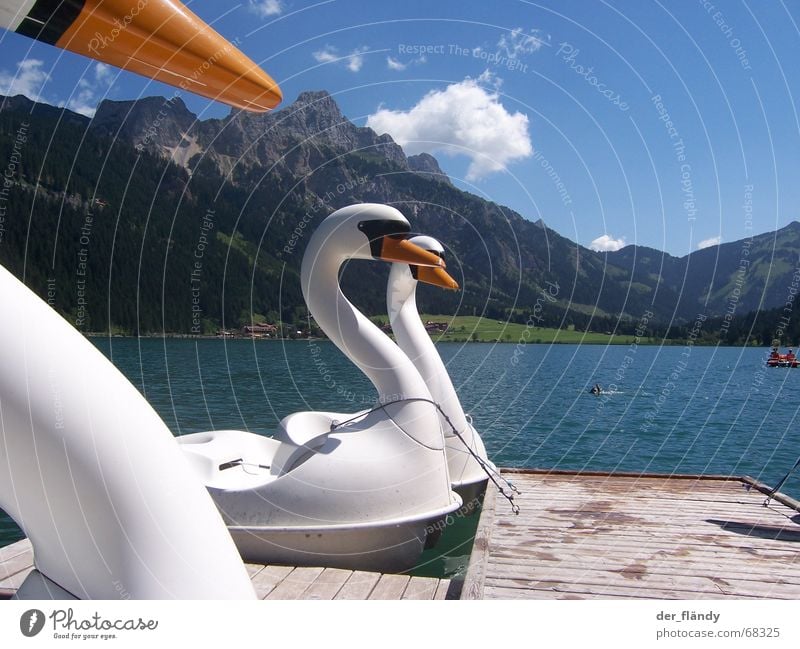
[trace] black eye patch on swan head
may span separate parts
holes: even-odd
[[[377,219],[358,222],[358,229],[365,234],[369,241],[370,245],[370,250],[373,257],[379,257],[381,253],[382,243],[382,239],[387,236],[400,238],[404,238],[411,232],[411,226],[406,222],[395,220],[389,220]]]

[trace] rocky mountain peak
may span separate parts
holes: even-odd
[[[448,176],[442,171],[436,159],[431,155],[425,152],[408,157],[407,160],[409,169],[426,177],[452,186],[452,183]]]
[[[91,124],[91,128],[101,134],[129,140],[134,146],[146,148],[162,154],[168,154],[169,150],[179,145],[185,135],[197,122],[197,116],[189,110],[179,96],[168,99],[161,97],[148,97],[130,101],[119,101],[105,100],[100,103]]]
[[[353,154],[384,159],[403,169],[409,169],[409,163],[401,147],[387,134],[378,135],[372,129],[355,125],[343,114],[334,98],[327,91],[307,91],[301,93],[293,103],[275,112],[257,114],[244,111],[232,111],[227,118],[199,121],[180,98],[149,97],[130,101],[102,101],[90,125],[97,133],[123,139],[189,168],[194,155],[201,153],[226,175],[233,171],[276,164],[303,175],[316,166],[315,160],[324,150],[336,155]],[[414,170],[447,183],[447,178],[431,155],[416,156]]]

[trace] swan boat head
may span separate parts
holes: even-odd
[[[339,270],[344,262],[351,259],[378,260],[427,267],[445,267],[444,261],[439,255],[426,251],[407,240],[411,225],[398,210],[390,206],[378,204],[356,204],[337,210],[323,221],[311,237],[303,258],[301,269],[301,286],[309,311],[329,338],[370,380],[377,389],[379,403],[399,402],[406,399],[430,399],[430,393],[413,365],[394,343],[346,299],[339,286]],[[407,404],[413,410],[421,410],[421,404]]]

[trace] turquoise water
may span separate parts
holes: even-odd
[[[797,425],[800,370],[764,368],[764,349],[553,345],[471,344],[444,343],[439,345],[463,402],[482,435],[491,458],[500,466],[688,473],[747,474],[774,485],[800,456],[800,432]],[[98,338],[96,343],[146,396],[176,435],[211,429],[234,428],[269,434],[284,415],[300,410],[358,410],[374,402],[374,391],[369,383],[329,342]],[[0,546],[19,538],[19,532],[8,518],[0,515]],[[783,488],[784,493],[800,497],[800,477],[794,476]],[[588,392],[596,381],[613,391],[596,398]],[[454,554],[469,552],[464,543],[456,540]],[[447,572],[457,559],[445,559],[442,564]]]

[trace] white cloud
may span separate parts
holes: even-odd
[[[544,46],[549,44],[549,36],[536,29],[526,32],[520,26],[507,33],[503,34],[497,44],[498,50],[503,51],[507,57],[512,59],[537,52]]]
[[[0,71],[0,93],[12,96],[21,94],[35,101],[53,103],[89,117],[94,115],[99,95],[104,94],[112,82],[116,74],[116,68],[102,63],[96,63],[85,76],[78,80],[70,97],[66,102],[62,100],[44,98],[41,94],[42,87],[50,78],[50,74],[42,69],[44,62],[36,59],[27,59],[17,63],[18,70],[15,75],[5,71]]]
[[[467,173],[467,180],[474,180],[504,169],[509,162],[530,156],[533,150],[528,128],[528,117],[521,112],[509,113],[500,102],[498,94],[482,88],[475,79],[468,78],[461,82],[449,85],[443,90],[431,91],[408,111],[392,110],[381,107],[367,119],[367,125],[380,134],[387,133],[410,154],[440,152],[449,155],[462,155],[472,158]]]
[[[697,245],[697,249],[702,249],[718,245],[721,243],[721,236],[717,236],[710,238],[700,241]]]
[[[353,72],[358,72],[363,65],[364,59],[363,54],[368,51],[368,47],[362,47],[356,49],[348,55],[347,68]]]
[[[353,50],[350,54],[340,55],[335,47],[327,45],[322,50],[316,51],[311,54],[318,63],[342,63],[352,72],[358,72],[362,68],[364,61],[363,54],[367,52],[369,48],[365,47],[360,47]]]
[[[408,67],[408,63],[402,63],[390,56],[387,56],[387,67],[392,70],[400,71],[404,70]]]
[[[248,4],[251,11],[264,18],[271,16],[282,14],[284,8],[281,0],[249,0]]]
[[[328,63],[337,61],[341,58],[336,52],[336,48],[326,45],[323,50],[315,51],[312,55],[317,62],[324,63]]]
[[[17,73],[12,73],[5,71],[0,71],[0,93],[10,96],[23,95],[34,101],[41,101],[41,88],[50,79],[50,75],[42,69],[44,62],[36,59],[26,59],[17,63]]]
[[[95,77],[98,82],[105,85],[110,85],[116,72],[115,68],[109,65],[102,63],[96,63],[94,70]]]
[[[114,79],[115,71],[111,66],[101,63],[96,63],[92,71],[92,78],[83,77],[78,81],[76,89],[66,104],[66,108],[91,118],[95,114],[99,96],[104,94]]]
[[[427,58],[423,55],[404,63],[391,56],[387,56],[387,68],[396,71],[402,71],[406,69],[410,66],[423,64],[427,62]]]
[[[605,234],[593,240],[589,246],[589,249],[600,252],[611,252],[619,250],[625,246],[626,242],[624,237],[620,237],[619,239],[614,239],[611,235]]]
[[[487,69],[477,77],[476,81],[481,84],[487,85],[492,87],[496,90],[499,90],[503,83],[503,79],[494,74],[493,72]]]

